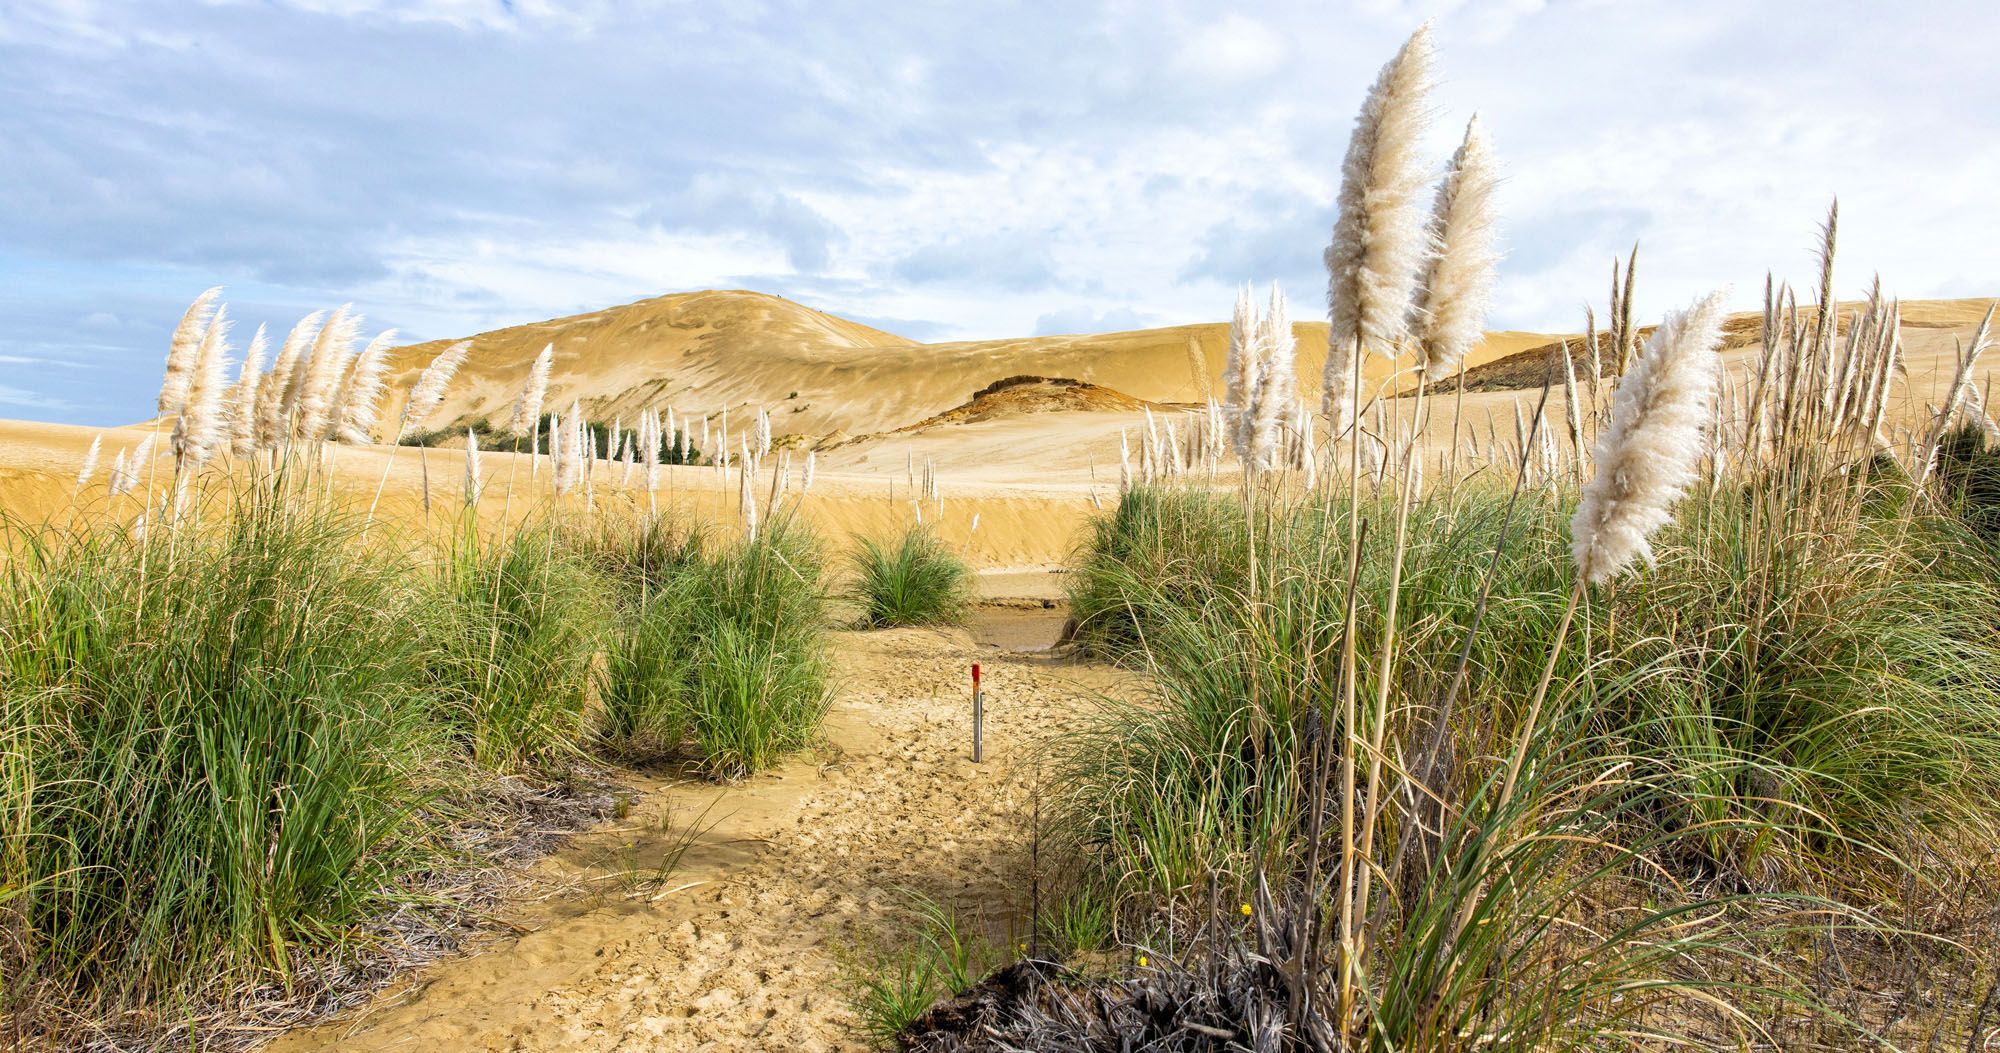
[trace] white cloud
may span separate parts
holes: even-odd
[[[1182,72],[1217,81],[1240,81],[1263,78],[1276,73],[1289,52],[1284,38],[1264,23],[1240,14],[1231,14],[1216,20],[1191,26],[1184,32],[1176,64]]]

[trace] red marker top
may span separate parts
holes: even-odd
[[[972,679],[975,687],[979,686],[981,674],[980,664],[976,663],[972,663]]]

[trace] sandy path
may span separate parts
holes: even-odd
[[[616,827],[585,834],[536,873],[543,901],[519,903],[507,919],[521,935],[433,965],[356,1013],[281,1038],[267,1049],[289,1053],[310,1050],[861,1050],[842,991],[843,962],[859,943],[907,940],[906,887],[987,918],[999,932],[1025,911],[1031,746],[1062,730],[1119,680],[1111,671],[983,645],[965,631],[896,630],[836,635],[838,680],[825,751],[778,772],[724,788],[659,782]],[[988,682],[987,764],[970,764],[967,666],[982,661]],[[631,870],[651,868],[702,809],[713,824],[662,885],[634,879]],[[1061,616],[1051,611],[1051,638]]]

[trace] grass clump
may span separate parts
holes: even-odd
[[[851,595],[863,608],[862,621],[871,627],[952,624],[962,621],[973,597],[973,579],[969,567],[931,528],[914,524],[892,539],[859,538],[851,560],[855,578]]]
[[[754,538],[722,548],[689,538],[669,547],[643,533],[625,550],[620,631],[609,648],[605,679],[603,733],[614,749],[629,755],[667,757],[689,754],[714,777],[731,778],[759,770],[812,743],[828,702],[823,563],[816,538],[799,525],[780,518]]]
[[[408,566],[362,555],[353,546],[354,524],[325,511],[258,504],[238,508],[226,527],[136,543],[120,529],[10,532],[13,555],[0,582],[0,774],[0,912],[7,935],[0,956],[11,992],[39,989],[108,1008],[198,1003],[235,986],[293,976],[302,950],[322,947],[386,904],[384,889],[434,852],[427,825],[409,820],[444,785],[446,748],[425,717],[435,702],[420,671],[427,658],[402,583]]]
[[[439,570],[425,615],[429,650],[426,666],[438,704],[436,715],[476,765],[499,772],[557,776],[578,757],[595,653],[605,636],[611,611],[601,579],[545,530],[525,528],[489,542],[470,535],[461,538]]]

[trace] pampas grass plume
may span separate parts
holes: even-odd
[[[1429,24],[1419,28],[1380,73],[1357,118],[1343,166],[1338,215],[1324,259],[1328,272],[1329,348],[1325,377],[1326,409],[1345,427],[1349,424],[1335,408],[1349,397],[1354,383],[1352,353],[1356,340],[1365,348],[1384,353],[1403,337],[1418,267],[1423,263],[1425,241],[1420,198],[1427,180],[1420,161],[1420,141],[1428,121],[1427,99],[1433,55]]]
[[[166,360],[164,377],[157,404],[158,413],[178,415],[182,412],[189,395],[198,353],[209,323],[213,307],[222,290],[219,286],[202,292],[187,309],[172,336]]]
[[[465,504],[469,507],[475,506],[479,500],[482,488],[480,450],[477,439],[472,429],[467,428],[465,440],[465,467],[464,498]]]
[[[226,306],[218,306],[200,344],[191,374],[187,396],[173,434],[175,456],[189,467],[199,467],[215,454],[227,430],[228,352],[227,338],[230,326]]]
[[[390,328],[377,335],[355,359],[342,386],[334,427],[339,440],[352,444],[367,444],[373,442],[373,430],[378,422],[389,348],[398,332]]]
[[[294,382],[302,356],[315,339],[324,311],[314,311],[299,321],[288,334],[268,376],[260,385],[256,402],[256,444],[259,449],[275,449],[284,438],[286,421],[295,411],[299,392]]]
[[[1651,559],[1650,535],[1670,520],[1670,508],[1697,476],[1697,467],[1704,450],[1703,432],[1717,388],[1725,290],[1716,291],[1684,311],[1669,314],[1624,374],[1614,394],[1611,421],[1592,451],[1596,470],[1586,487],[1572,521],[1572,553],[1583,579],[1601,584],[1640,559]]]
[[[420,426],[424,418],[442,399],[451,381],[469,354],[471,340],[463,340],[450,346],[436,357],[421,373],[411,389],[402,411],[395,441],[399,442],[408,437]]]
[[[94,438],[83,459],[76,478],[76,486],[79,491],[86,485],[94,474],[100,457],[102,445],[102,434],[98,433]]]
[[[532,431],[536,428],[546,394],[552,367],[553,346],[549,343],[533,362],[516,407],[511,430],[516,435]]]
[[[249,345],[240,369],[239,379],[231,395],[229,408],[232,452],[238,457],[248,457],[257,450],[258,407],[265,379],[264,368],[267,349],[266,328],[260,324]]]
[[[301,355],[294,373],[298,389],[297,400],[296,435],[307,442],[318,442],[325,438],[351,357],[352,346],[362,320],[351,312],[351,305],[343,305],[333,312],[318,332],[310,353]]]
[[[1441,380],[1457,370],[1470,348],[1480,340],[1494,278],[1496,225],[1493,197],[1498,180],[1487,135],[1475,116],[1467,125],[1462,143],[1452,157],[1436,194],[1428,227],[1431,254],[1424,265],[1412,309],[1411,327],[1421,354],[1427,381]]]
[[[1285,298],[1281,289],[1274,282],[1267,312],[1258,324],[1254,345],[1258,360],[1258,371],[1249,424],[1251,467],[1258,471],[1268,471],[1281,465],[1284,418],[1294,403],[1295,341]]]
[[[1232,449],[1240,458],[1249,459],[1248,443],[1250,408],[1258,382],[1257,371],[1261,362],[1254,346],[1257,335],[1257,318],[1250,287],[1246,284],[1239,291],[1229,328],[1225,375],[1225,399],[1229,412],[1228,438]]]

